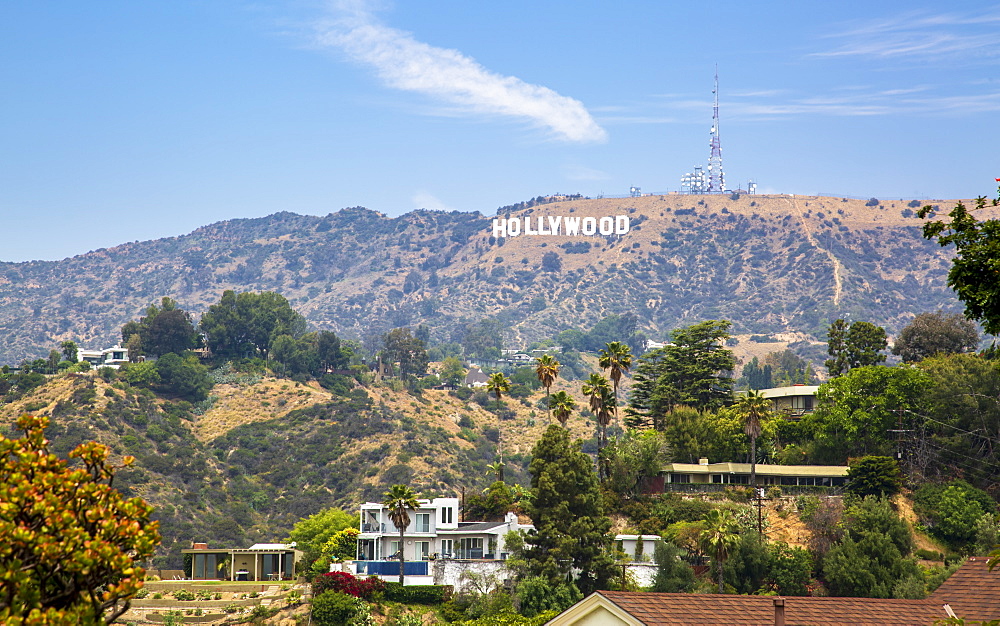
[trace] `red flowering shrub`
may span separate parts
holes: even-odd
[[[350,573],[342,572],[329,572],[316,577],[312,583],[312,592],[314,597],[326,591],[332,590],[368,600],[377,593],[382,593],[385,588],[385,583],[374,575],[364,579],[360,579]]]

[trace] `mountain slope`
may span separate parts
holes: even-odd
[[[282,214],[216,223],[180,237],[125,244],[56,262],[0,263],[0,363],[40,357],[67,338],[89,347],[116,342],[120,326],[166,294],[197,315],[217,301],[224,289],[279,291],[317,327],[355,338],[375,336],[397,326],[427,323],[437,341],[460,340],[467,324],[487,316],[498,317],[508,329],[507,343],[515,347],[571,327],[586,328],[610,313],[634,312],[647,335],[657,340],[675,327],[710,318],[729,318],[737,333],[805,332],[822,337],[830,319],[867,319],[896,331],[918,312],[959,307],[945,280],[951,253],[920,237],[921,222],[903,202],[887,202],[872,208],[857,200],[796,196],[674,196],[562,201],[506,213],[505,217],[629,215],[632,229],[622,236],[522,236],[496,240],[492,236],[491,219],[477,213],[416,211],[392,219],[363,208],[345,209],[323,217]]]

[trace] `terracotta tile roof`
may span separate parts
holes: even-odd
[[[775,622],[775,597],[701,594],[673,594],[600,591],[601,595],[648,626],[773,626]],[[859,598],[806,597],[784,597],[785,626],[864,626],[868,625],[899,626],[930,625],[936,620],[947,618],[940,602],[934,599],[920,600],[890,600]]]
[[[948,603],[958,617],[980,621],[1000,619],[1000,569],[990,572],[986,564],[988,557],[970,557],[967,562],[942,584],[929,598],[941,604]]]

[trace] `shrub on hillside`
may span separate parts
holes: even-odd
[[[350,619],[354,617],[358,610],[358,605],[355,597],[347,594],[335,591],[326,591],[312,599],[312,620],[319,626],[342,626],[348,623]]]
[[[328,591],[333,591],[368,600],[381,593],[385,590],[385,582],[378,578],[373,576],[363,579],[346,572],[329,572],[318,576],[313,580],[312,591],[314,596],[318,596]]]

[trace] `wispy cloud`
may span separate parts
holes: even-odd
[[[607,180],[611,178],[609,174],[603,171],[577,164],[563,166],[564,176],[569,180],[578,181],[598,181]]]
[[[392,88],[424,94],[471,114],[507,116],[527,120],[536,126],[548,129],[556,139],[575,142],[597,142],[606,140],[607,134],[596,122],[580,101],[560,94],[546,87],[527,83],[518,78],[492,72],[471,58],[454,49],[439,48],[417,40],[411,34],[382,24],[372,14],[364,1],[335,4],[337,16],[319,25],[319,45],[338,48],[355,61],[371,67],[382,81]]]
[[[1000,56],[1000,39],[996,30],[1000,24],[1000,10],[993,8],[976,13],[931,13],[924,11],[912,11],[887,18],[846,24],[839,32],[830,34],[826,38],[842,42],[832,49],[814,53],[810,56],[827,57],[862,56],[881,58],[898,57],[951,57],[955,55],[987,57]]]
[[[443,210],[449,211],[454,210],[436,197],[425,190],[418,190],[412,195],[411,200],[414,209]]]

